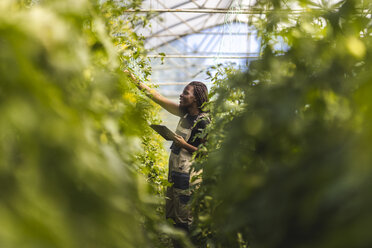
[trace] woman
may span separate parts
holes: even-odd
[[[209,122],[207,115],[202,109],[202,105],[208,101],[208,91],[206,85],[200,82],[193,81],[186,86],[180,96],[180,100],[178,104],[166,98],[157,92],[141,82],[137,81],[135,77],[131,74],[131,76],[139,89],[144,91],[150,98],[169,112],[181,118],[176,130],[176,136],[171,147],[171,154],[169,160],[169,166],[168,181],[173,185],[167,188],[166,198],[166,218],[171,218],[175,222],[175,226],[183,229],[188,232],[192,219],[190,211],[187,204],[190,199],[190,177],[192,176],[191,165],[192,154],[199,149],[197,148],[203,141],[195,135],[199,133],[204,129]]]

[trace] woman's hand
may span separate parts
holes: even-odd
[[[179,146],[185,148],[185,147],[187,143],[182,136],[176,134],[176,136],[174,138],[174,142]]]
[[[176,134],[175,138],[174,136],[174,141],[176,144],[177,145],[187,150],[191,153],[192,153],[198,150],[197,147],[195,147],[187,143],[182,136]]]
[[[172,114],[176,115],[181,117],[183,115],[180,110],[178,104],[168,99],[160,94],[154,89],[151,88],[139,80],[128,70],[126,70],[122,71],[130,76],[132,83],[134,83],[138,89],[142,91],[155,102]]]

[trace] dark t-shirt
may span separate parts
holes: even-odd
[[[202,143],[202,139],[200,137],[196,137],[196,134],[200,134],[205,128],[209,123],[210,122],[205,119],[202,119],[198,121],[195,126],[192,130],[191,135],[188,141],[187,142],[192,145],[196,147],[197,147]]]
[[[188,129],[192,128],[191,134],[189,139],[186,141],[191,145],[197,147],[202,143],[202,139],[200,137],[196,137],[196,135],[202,132],[205,127],[209,124],[209,120],[206,118],[201,118],[201,119],[197,121],[196,125],[193,127],[194,123],[198,116],[199,115],[192,116],[187,114],[186,118],[182,118],[181,122],[181,126]],[[181,148],[174,143],[176,142],[173,142],[171,147],[170,148],[174,154],[179,154]]]

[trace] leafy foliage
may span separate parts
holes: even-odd
[[[262,55],[260,60],[251,63],[247,72],[230,77],[224,86],[219,88],[217,97],[211,104],[211,113],[214,124],[208,133],[208,141],[205,148],[209,153],[208,158],[197,162],[196,167],[203,168],[203,181],[195,198],[194,206],[196,210],[196,232],[202,245],[213,247],[369,247],[372,243],[370,233],[372,220],[370,195],[371,191],[372,160],[371,153],[371,109],[372,77],[370,71],[372,67],[371,2],[346,0],[332,6],[327,0],[318,5],[311,1],[257,1],[255,8],[269,13],[252,22],[259,29],[262,42]],[[236,102],[232,111],[226,110],[224,102]],[[297,15],[291,9],[302,5],[304,11]],[[239,92],[240,97],[234,99],[234,92]],[[278,41],[285,42],[281,47]]]
[[[154,190],[160,194],[162,189],[160,178],[165,174],[164,154],[161,143],[149,129],[147,124],[157,120],[157,110],[148,99],[138,97],[136,89],[122,72],[121,64],[127,67],[135,58],[144,77],[150,72],[142,55],[144,51],[140,38],[136,36],[128,22],[118,19],[120,11],[117,1],[107,1],[103,4],[89,0],[23,1],[2,0],[0,6],[0,108],[2,113],[0,117],[0,216],[1,222],[0,247],[157,247],[159,233],[169,229],[154,210],[159,206],[159,199],[153,195]],[[152,177],[148,180],[154,187],[147,183],[144,177],[138,174],[138,170]],[[146,164],[142,165],[138,157],[146,158]],[[118,30],[125,35],[117,36]],[[155,171],[157,178],[153,178]],[[149,167],[150,171],[143,170]]]

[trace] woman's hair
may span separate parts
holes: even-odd
[[[202,108],[201,108],[204,103],[208,101],[208,90],[205,84],[201,82],[197,81],[192,81],[192,82],[188,84],[194,87],[194,95],[197,101],[197,105],[200,110],[201,111],[203,112]]]

